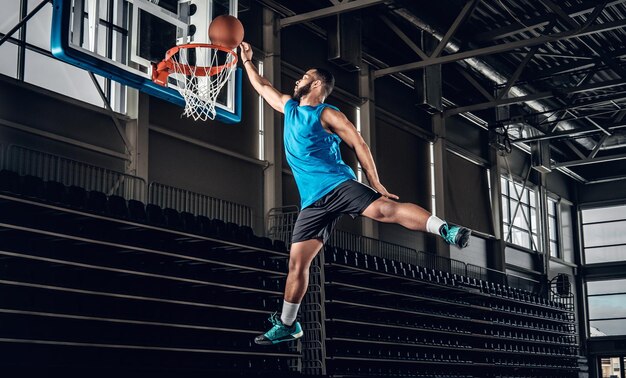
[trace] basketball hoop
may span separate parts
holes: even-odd
[[[195,44],[185,44],[173,47],[166,52],[165,59],[157,64],[153,64],[152,80],[159,85],[166,86],[171,78],[175,79],[177,89],[183,97],[185,101],[184,115],[195,120],[201,120],[214,119],[216,115],[216,100],[222,88],[226,84],[238,61],[237,55],[232,49],[212,44],[197,43]]]

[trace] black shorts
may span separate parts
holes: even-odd
[[[302,210],[299,214],[295,223],[292,236],[292,243],[313,239],[321,239],[325,244],[330,237],[335,226],[343,214],[347,214],[354,218],[360,216],[365,209],[373,202],[382,196],[373,189],[355,180],[351,179],[342,183],[311,205]]]

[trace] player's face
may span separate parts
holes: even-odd
[[[315,70],[310,70],[305,73],[301,79],[296,82],[294,89],[293,99],[298,101],[304,96],[310,93],[312,84],[317,80],[315,77]]]

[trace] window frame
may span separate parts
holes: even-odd
[[[549,249],[550,257],[561,260],[563,259],[562,240],[562,236],[561,227],[562,223],[561,212],[561,198],[553,193],[548,193],[546,202],[550,208],[551,201],[555,206],[554,212],[555,210],[554,216],[551,216],[549,209],[546,209],[546,213],[548,221],[548,229],[546,235],[548,244],[550,245]],[[551,228],[550,218],[554,219],[556,228],[555,233],[555,239],[551,239],[550,226]],[[556,255],[553,255],[551,245],[553,241],[556,245]]]
[[[525,186],[524,191],[526,191],[526,198],[521,197],[518,201],[516,193],[510,191],[511,184],[523,187],[523,183],[520,180],[513,177],[513,181],[505,175],[501,175],[501,203],[503,214],[506,210],[507,215],[502,217],[503,231],[503,237],[506,244],[515,248],[521,248],[538,253],[543,253],[541,239],[541,231],[539,226],[540,214],[541,209],[537,206],[539,203],[539,194],[536,186],[529,182]],[[522,220],[528,227],[528,229],[515,225],[512,213],[517,203],[520,202],[520,209],[518,209],[517,217],[520,211],[527,211],[528,218],[527,222],[522,214]],[[528,234],[528,246],[515,243],[509,231],[514,229]],[[536,228],[536,232],[532,231],[533,221]],[[534,196],[534,205],[532,204],[531,195]],[[534,210],[535,215],[532,219],[532,210]],[[503,179],[506,183],[506,188],[503,184]],[[508,223],[504,220],[508,217]],[[537,239],[532,239],[534,235]],[[508,207],[505,210],[504,206]]]

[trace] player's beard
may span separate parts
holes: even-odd
[[[310,93],[311,89],[312,81],[307,84],[302,86],[295,90],[292,99],[298,102],[300,102],[301,98],[305,96]]]

